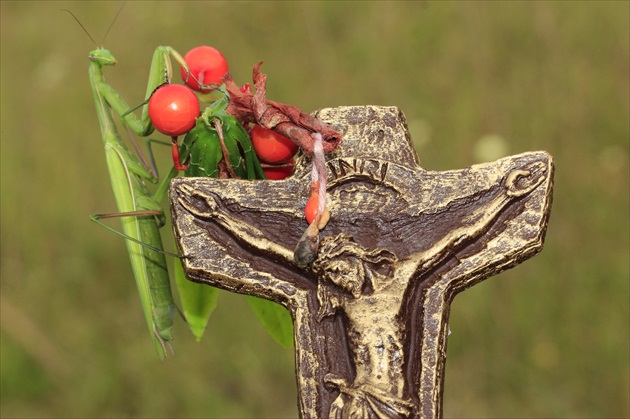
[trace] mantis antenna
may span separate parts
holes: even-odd
[[[61,9],[59,10],[64,11],[70,14],[80,26],[88,37],[98,49],[98,45],[94,39],[87,30],[81,22],[73,12],[67,9]],[[101,45],[103,45],[105,40],[125,5],[126,3],[125,1],[121,6],[113,19],[110,24],[101,41]]]

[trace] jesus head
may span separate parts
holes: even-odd
[[[346,293],[357,299],[361,296],[367,280],[371,275],[368,264],[379,264],[385,262],[391,263],[396,261],[396,255],[384,249],[369,250],[357,243],[348,235],[341,233],[335,236],[323,238],[320,245],[317,258],[313,263],[312,268],[317,275],[319,281],[318,286],[318,299],[320,303],[320,318],[334,313],[339,301],[337,294]]]

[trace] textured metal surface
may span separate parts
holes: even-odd
[[[294,318],[299,405],[302,417],[440,417],[450,301],[459,292],[538,253],[542,247],[551,204],[553,169],[552,157],[544,152],[530,152],[459,170],[435,172],[422,169],[411,144],[403,114],[395,107],[361,106],[318,110],[315,116],[335,127],[344,137],[341,146],[327,157],[330,220],[324,230],[317,259],[311,266],[301,269],[293,263],[293,249],[307,226],[303,212],[310,185],[310,158],[299,158],[294,175],[284,181],[249,181],[196,178],[176,178],[171,185],[171,205],[175,231],[187,276],[194,281],[273,300],[287,307]]]

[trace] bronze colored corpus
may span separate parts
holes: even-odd
[[[494,274],[518,264],[541,250],[551,205],[553,167],[552,158],[545,152],[530,152],[459,170],[435,172],[422,169],[412,146],[403,114],[395,107],[362,106],[322,109],[315,116],[336,128],[344,136],[341,146],[327,157],[330,220],[322,233],[318,256],[312,265],[301,269],[294,263],[293,249],[307,226],[303,212],[310,185],[310,158],[299,158],[294,175],[283,181],[222,180],[206,178],[176,178],[171,185],[171,203],[175,232],[187,275],[192,280],[236,292],[270,299],[288,308],[294,320],[299,407],[302,418],[429,418],[440,417],[450,302],[457,293]]]

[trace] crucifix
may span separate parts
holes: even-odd
[[[310,156],[299,158],[293,175],[283,181],[260,181],[201,178],[175,178],[170,187],[174,229],[187,278],[238,293],[269,299],[288,308],[293,318],[300,415],[305,418],[441,418],[449,308],[455,294],[538,253],[542,247],[551,205],[554,161],[546,152],[530,152],[463,169],[439,172],[422,169],[407,131],[404,115],[395,107],[358,106],[322,109],[314,115],[344,135],[342,144],[327,157],[329,222],[320,233],[321,239],[315,260],[306,266],[295,263],[293,250],[308,225],[303,212],[310,185]]]

